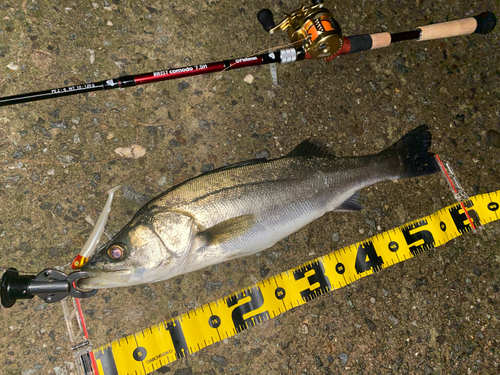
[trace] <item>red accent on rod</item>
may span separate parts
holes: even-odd
[[[192,76],[209,73],[220,72],[226,69],[237,69],[250,66],[261,65],[264,60],[260,57],[250,57],[248,58],[242,58],[228,61],[230,67],[226,67],[226,63],[222,61],[218,62],[190,66],[159,71],[151,73],[147,73],[134,76],[134,80],[136,85],[144,84]]]
[[[147,73],[134,76],[134,78],[136,85],[144,84],[185,77],[208,73],[217,72],[224,70],[225,62],[216,62],[214,63],[204,64],[172,69],[164,70],[151,73]]]
[[[343,44],[341,48],[332,56],[326,59],[326,61],[331,61],[335,58],[340,55],[345,55],[349,54],[351,49],[351,45],[350,41],[348,37],[344,37]]]

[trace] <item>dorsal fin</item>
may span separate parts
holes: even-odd
[[[233,164],[229,164],[210,171],[205,172],[201,175],[204,175],[214,173],[221,171],[228,170],[241,167],[250,165],[263,163],[267,161],[267,159],[265,158],[259,158],[255,159],[252,159],[235,163]]]
[[[302,142],[297,146],[289,153],[286,155],[287,157],[296,156],[306,156],[327,157],[336,157],[333,151],[325,146],[320,142],[316,140],[311,139],[307,139]]]

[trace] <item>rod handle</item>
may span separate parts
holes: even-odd
[[[436,39],[470,34],[475,33],[485,34],[490,32],[495,28],[497,21],[496,16],[491,12],[484,12],[476,16],[452,21],[417,27],[421,31],[421,35],[418,40],[420,41]]]
[[[274,17],[272,11],[268,9],[263,9],[258,12],[257,17],[259,21],[265,30],[268,32],[273,28],[276,26],[274,19]]]

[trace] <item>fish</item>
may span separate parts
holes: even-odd
[[[78,287],[95,289],[128,286],[165,280],[215,264],[254,254],[270,247],[330,211],[358,212],[363,209],[359,201],[361,189],[382,181],[428,175],[440,170],[431,151],[431,134],[427,125],[421,125],[408,133],[391,146],[376,154],[352,157],[337,157],[330,149],[311,139],[305,140],[283,157],[275,159],[253,159],[230,165],[205,173],[176,185],[146,203],[114,237],[98,249],[81,270],[94,276],[79,280]]]

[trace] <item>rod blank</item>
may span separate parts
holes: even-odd
[[[273,63],[286,63],[304,59],[305,55],[302,49],[287,48],[275,51],[271,53],[266,53],[254,56],[203,64],[163,70],[135,75],[130,75],[98,82],[78,85],[36,92],[16,95],[0,98],[0,107],[10,105],[41,100],[90,92],[104,90],[128,87],[144,84],[192,76],[217,72]]]

